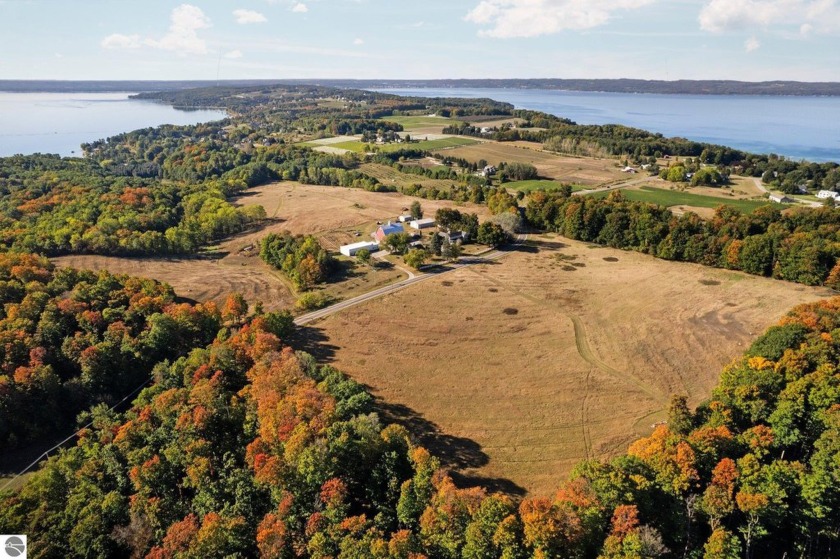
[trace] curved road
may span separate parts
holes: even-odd
[[[301,326],[331,315],[353,306],[397,291],[409,286],[464,267],[493,261],[502,257],[510,251],[512,247],[488,251],[480,256],[462,257],[458,261],[445,266],[427,266],[427,271],[417,274],[410,274],[410,277],[401,281],[337,303],[328,307],[299,316],[294,321],[295,325]],[[520,234],[513,246],[521,244],[527,240],[527,234]]]

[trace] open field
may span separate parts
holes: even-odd
[[[460,123],[461,121],[444,117],[426,115],[424,116],[391,116],[381,117],[380,120],[401,124],[407,132],[434,133],[441,133],[442,129],[445,127]]]
[[[113,272],[153,278],[171,284],[180,296],[199,301],[213,300],[221,303],[230,292],[241,292],[249,301],[262,301],[267,310],[289,308],[294,305],[295,297],[281,273],[272,269],[259,258],[256,250],[246,251],[246,247],[255,247],[265,234],[287,230],[297,234],[314,234],[326,249],[337,252],[339,245],[369,238],[368,234],[376,228],[376,222],[395,218],[416,199],[396,193],[376,193],[355,189],[309,185],[290,182],[280,182],[251,189],[236,202],[243,205],[263,205],[270,220],[257,230],[241,234],[220,243],[217,248],[197,258],[145,258],[72,255],[52,259],[59,265],[93,269],[107,269]],[[356,271],[347,270],[340,283],[327,284],[325,290],[333,297],[346,298],[405,277],[398,268],[375,269],[360,265]],[[454,207],[455,202],[420,200],[426,214],[432,216],[441,207]],[[458,204],[459,209],[477,213],[483,218],[489,215],[485,206]]]
[[[357,140],[333,143],[328,146],[335,149],[341,149],[358,153],[365,153],[365,147],[386,153],[406,149],[426,150],[426,151],[446,149],[462,146],[466,146],[480,143],[474,139],[452,136],[409,143],[375,144],[369,144]]]
[[[690,264],[661,261],[641,254],[591,246],[554,236],[541,236],[532,244],[493,263],[461,269],[376,300],[361,304],[313,324],[303,336],[324,343],[322,356],[370,387],[387,415],[405,422],[423,443],[435,449],[460,474],[509,491],[550,495],[576,462],[584,458],[620,453],[634,437],[650,431],[652,424],[665,418],[663,411],[672,393],[686,393],[694,405],[709,395],[723,366],[744,351],[756,335],[796,304],[818,299],[829,291]]]
[[[758,208],[769,204],[780,209],[784,209],[784,205],[772,203],[768,201],[751,200],[724,196],[713,196],[685,191],[664,189],[643,185],[637,188],[631,188],[622,190],[623,195],[630,200],[653,203],[667,207],[678,206],[705,208],[713,208],[724,204],[735,208],[745,213],[750,213]],[[601,197],[607,196],[609,192],[598,192],[591,195]]]
[[[563,183],[555,181],[536,179],[538,180],[528,180],[508,182],[503,185],[505,188],[517,191],[522,191],[528,193],[537,190],[551,191],[556,190],[561,187]],[[579,185],[571,185],[572,192],[586,190],[590,187]]]
[[[502,162],[512,163],[516,162],[533,164],[537,169],[541,177],[559,181],[593,186],[610,182],[627,179],[627,175],[620,172],[614,159],[580,158],[553,154],[541,150],[539,144],[528,144],[534,148],[526,147],[512,142],[485,142],[480,144],[446,150],[440,155],[464,159],[472,163],[478,163],[481,159],[497,166]],[[527,144],[523,141],[518,144]]]
[[[424,176],[406,173],[403,173],[390,166],[376,163],[365,163],[360,166],[360,170],[364,173],[379,180],[383,184],[389,186],[406,187],[415,184],[420,184],[426,187],[434,187],[440,190],[449,190],[454,181],[447,179],[432,179]]]

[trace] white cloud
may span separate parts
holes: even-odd
[[[802,35],[807,35],[813,30],[824,32],[836,32],[840,23],[840,7],[836,6],[834,0],[710,0],[703,6],[698,19],[702,30],[718,33],[726,31],[754,28],[769,28],[773,26],[796,26]]]
[[[747,53],[752,52],[758,49],[762,45],[754,35],[745,41],[744,46]]]
[[[364,40],[361,38],[356,38],[353,42],[354,45],[362,45],[364,44]]]
[[[616,11],[637,9],[654,2],[656,0],[482,0],[465,16],[465,20],[487,27],[479,32],[480,35],[499,38],[530,37],[555,33],[565,30],[581,30],[593,28],[607,23]]]
[[[168,32],[159,40],[147,39],[143,42],[149,46],[164,50],[174,51],[180,54],[206,54],[207,48],[205,40],[198,36],[198,31],[211,26],[210,20],[199,7],[188,4],[183,4],[173,9],[170,18],[171,22]]]
[[[243,54],[241,50],[237,49],[228,52],[224,54],[224,58],[229,59],[238,59],[243,57]]]
[[[251,24],[268,22],[266,18],[262,13],[256,11],[243,9],[238,9],[233,11],[233,15],[234,15],[238,24]]]
[[[102,48],[109,49],[133,49],[141,47],[141,40],[139,35],[127,35],[116,33],[104,38],[100,43]]]
[[[301,2],[297,2],[291,9],[292,12],[299,13],[304,13],[308,12],[308,8],[307,5]]]

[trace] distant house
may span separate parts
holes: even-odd
[[[820,190],[817,194],[817,198],[823,199],[834,198],[832,199],[837,199],[840,194],[840,193],[839,193],[835,191],[824,190]]]
[[[357,252],[364,249],[373,252],[377,251],[379,248],[379,243],[368,241],[363,241],[361,242],[340,246],[339,252],[346,256],[351,257],[355,256]]]
[[[435,220],[431,218],[423,218],[425,219],[413,220],[409,223],[410,228],[417,230],[421,230],[427,228],[435,226]]]
[[[768,199],[772,202],[783,204],[793,203],[794,200],[784,195],[777,195],[771,194]]]
[[[491,165],[486,165],[483,169],[481,173],[482,176],[487,177],[492,175],[496,173],[497,172],[497,168],[496,167]]]
[[[373,235],[374,239],[378,242],[383,242],[387,236],[391,234],[400,233],[404,232],[404,228],[401,224],[393,223],[389,221],[385,224],[379,226],[376,231]]]
[[[443,239],[448,239],[450,243],[461,242],[463,243],[468,241],[468,234],[463,231],[441,231],[437,234]]]
[[[804,185],[797,185],[797,191],[801,194],[808,194],[809,192],[806,186]]]
[[[406,215],[400,215],[397,220],[401,223],[406,223],[412,221],[413,218],[414,217],[408,214]]]

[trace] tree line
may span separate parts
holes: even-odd
[[[647,253],[663,259],[692,262],[812,285],[824,285],[840,289],[840,213],[833,208],[796,208],[784,213],[768,205],[748,215],[728,206],[719,206],[711,220],[704,220],[692,212],[677,216],[662,206],[626,200],[620,192],[614,192],[605,198],[568,196],[554,193],[534,192],[529,197],[524,213],[529,224],[542,229],[558,232],[569,238]]]

